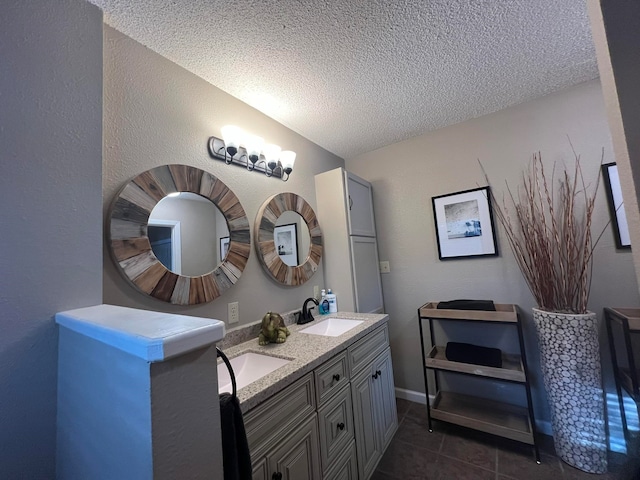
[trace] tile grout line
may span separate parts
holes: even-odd
[[[437,454],[441,456],[444,443],[445,438],[447,434],[445,433],[443,433],[441,440],[440,446],[439,446]]]

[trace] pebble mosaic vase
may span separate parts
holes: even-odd
[[[607,450],[604,417],[604,398],[601,377],[600,354],[598,336],[598,322],[595,313],[579,314],[566,314],[543,311],[533,308],[533,316],[540,348],[540,360],[544,383],[548,397],[553,431],[554,444],[557,455],[565,462],[581,470],[591,473],[605,473],[607,469]]]

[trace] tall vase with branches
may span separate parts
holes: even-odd
[[[594,186],[586,183],[582,172],[579,155],[574,151],[574,165],[572,170],[564,166],[556,178],[556,165],[548,176],[540,153],[536,153],[515,192],[507,183],[501,202],[496,199],[494,191],[490,189],[496,216],[503,228],[517,264],[538,306],[532,310],[539,343],[541,367],[550,407],[556,453],[567,463],[590,473],[603,473],[607,471],[606,444],[604,425],[604,403],[601,376],[597,317],[587,309],[590,292],[595,248],[604,230],[595,239],[592,233],[592,224],[599,179]]]

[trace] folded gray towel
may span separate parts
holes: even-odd
[[[451,361],[501,368],[502,366],[502,353],[500,349],[480,346],[472,344],[455,342],[448,342],[446,346],[445,353],[446,358]]]
[[[472,310],[495,311],[495,306],[493,300],[478,300],[458,299],[460,300],[443,301],[438,303],[437,309],[449,309],[468,310]]]

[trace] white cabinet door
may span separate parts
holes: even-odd
[[[350,235],[374,237],[376,236],[371,184],[366,181],[349,172],[345,172],[347,188],[347,199],[349,230]]]
[[[384,451],[390,442],[394,435],[398,425],[394,382],[391,356],[389,347],[384,353],[377,358],[373,364],[374,376],[378,376],[373,382],[373,386],[376,393],[377,402],[376,415],[378,421],[380,449]]]
[[[373,387],[373,382],[372,373],[370,368],[365,368],[352,382],[351,386],[352,392],[353,409],[359,478],[365,479],[370,477],[374,470],[381,456],[381,452],[378,447],[376,422],[375,413],[375,395]]]
[[[362,237],[350,236],[352,269],[353,273],[356,312],[365,313],[382,313],[384,309],[376,239],[372,237]]]
[[[396,431],[398,426],[395,393],[390,348],[386,348],[375,360],[352,380],[352,395],[358,463],[359,478],[369,478]]]
[[[284,480],[315,480],[321,478],[320,459],[319,453],[318,434],[316,415],[314,414],[297,429],[286,436],[279,445],[267,455],[267,461],[273,479]]]

